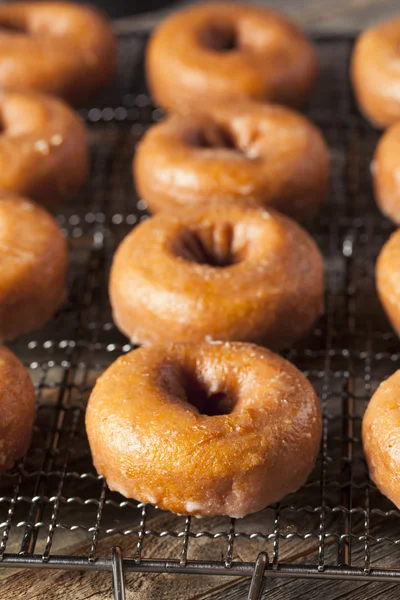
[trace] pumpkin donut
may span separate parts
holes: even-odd
[[[110,299],[116,324],[134,343],[197,342],[209,339],[248,341],[258,342],[273,348],[286,347],[306,334],[320,315],[323,307],[323,268],[321,256],[313,240],[299,225],[278,213],[253,207],[220,204],[216,206],[186,208],[177,215],[162,213],[141,223],[126,237],[115,254],[110,275]]]
[[[380,491],[390,499],[400,509],[400,373],[400,369],[379,386],[369,403],[362,424],[362,437],[365,457],[369,468],[370,475]]]
[[[21,458],[29,448],[35,415],[35,392],[31,381],[28,372],[15,355],[4,347],[0,346],[0,473],[11,467],[17,459]]]
[[[178,210],[185,206],[224,201],[235,203],[250,203],[268,208],[272,207],[299,220],[312,215],[327,196],[330,177],[329,151],[319,130],[302,116],[287,108],[250,103],[214,106],[206,117],[198,113],[185,116],[173,115],[148,130],[138,147],[134,160],[134,177],[138,192],[145,200],[151,211]]]
[[[351,75],[355,94],[360,108],[364,115],[377,127],[385,127],[394,123],[400,119],[400,81],[399,56],[400,18],[395,18],[372,27],[363,32],[359,37],[355,45],[351,65]]]
[[[63,200],[77,192],[87,178],[89,166],[88,144],[85,128],[76,114],[66,105],[58,99],[33,93],[23,93],[12,91],[0,92],[0,110],[3,130],[0,139],[0,189],[25,195],[49,208],[54,208]]]
[[[0,198],[0,341],[10,340],[39,327],[53,315],[64,299],[66,290],[67,252],[66,242],[55,220],[42,208],[23,198],[1,193]]]
[[[100,475],[104,476],[110,489],[124,495],[180,514],[200,516],[228,515],[232,517],[241,517],[264,508],[299,488],[305,481],[313,467],[319,448],[321,433],[321,415],[318,399],[310,383],[293,365],[269,351],[250,344],[216,343],[161,345],[138,349],[117,359],[98,380],[89,400],[86,415],[86,428],[95,467]]]
[[[372,170],[375,195],[376,200],[383,214],[389,218],[398,225],[400,225],[400,122],[393,125],[384,133],[379,142],[376,149],[372,166]]]
[[[400,335],[400,228],[392,235],[383,247],[378,258],[376,268],[376,280],[378,293],[384,309],[395,331]]]
[[[211,2],[196,5],[174,13],[162,22],[152,35],[147,48],[146,61],[147,77],[150,90],[157,103],[168,110],[184,112],[188,110],[195,111],[199,108],[219,102],[227,104],[233,101],[250,100],[283,104],[299,108],[308,97],[315,81],[318,69],[316,53],[310,42],[294,23],[287,18],[267,9],[244,4]]]
[[[36,90],[56,95],[75,105],[86,103],[96,95],[98,91],[110,82],[116,69],[116,41],[110,25],[103,15],[93,8],[66,2],[13,2],[0,4],[0,87]]]

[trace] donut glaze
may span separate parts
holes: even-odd
[[[369,468],[370,475],[380,491],[390,499],[400,509],[400,369],[394,374],[381,384],[369,402],[362,424],[362,437],[365,457]]]
[[[228,515],[238,517],[260,510],[299,488],[305,481],[313,467],[318,452],[321,434],[321,417],[318,399],[311,385],[293,365],[269,351],[250,344],[221,343],[158,345],[139,349],[117,359],[98,380],[90,398],[86,414],[86,427],[95,467],[106,479],[109,488],[124,495],[180,514],[200,516]]]
[[[11,467],[17,459],[21,458],[29,448],[35,415],[35,392],[27,370],[14,355],[4,347],[0,347],[0,473]]]
[[[60,100],[37,94],[8,91],[0,93],[0,108],[2,127],[0,138],[0,189],[25,195],[49,208],[54,208],[67,197],[77,192],[87,178],[89,161],[87,137],[84,126],[72,110]]]
[[[384,309],[396,332],[400,335],[400,228],[392,235],[383,247],[378,258],[376,268],[376,280],[378,293]]]
[[[315,213],[320,204],[327,196],[330,177],[330,162],[328,150],[320,131],[306,119],[290,109],[246,102],[224,106],[214,106],[207,116],[199,114],[183,116],[173,115],[148,130],[138,147],[134,160],[134,178],[139,193],[145,200],[151,211],[176,210],[189,205],[226,201],[234,203],[250,203],[261,206],[274,208],[297,219],[302,219]]]
[[[356,42],[351,64],[351,74],[354,90],[360,109],[366,117],[377,127],[385,127],[400,120],[400,51],[399,47],[400,29],[400,17],[392,20],[386,21],[368,29],[361,34]]]
[[[376,149],[372,168],[375,196],[377,202],[383,214],[400,226],[400,122],[389,128],[383,135],[380,140]]]
[[[65,298],[67,262],[68,260],[66,242],[55,220],[43,209],[25,199],[3,193],[0,197],[0,340],[10,340],[39,327],[52,316]]]
[[[93,8],[66,2],[14,2],[0,4],[0,88],[28,89],[50,93],[63,98],[74,105],[79,105],[88,101],[96,95],[100,89],[109,83],[114,74],[116,66],[116,41],[110,25],[103,15]]]
[[[322,258],[313,240],[299,225],[278,213],[252,207],[220,204],[212,207],[195,207],[183,210],[177,215],[161,213],[137,226],[124,240],[115,254],[110,277],[110,296],[115,323],[134,343],[193,342],[214,339],[260,342],[272,348],[288,346],[307,333],[323,309],[323,273]]]
[[[162,22],[152,35],[147,48],[146,63],[148,84],[152,94],[158,104],[166,109],[183,112],[190,109],[195,111],[207,104],[212,105],[216,102],[228,103],[239,100],[249,100],[278,103],[296,107],[301,106],[307,98],[314,84],[318,69],[316,53],[310,42],[294,23],[285,17],[266,9],[243,4],[214,2],[199,4],[174,13]]]

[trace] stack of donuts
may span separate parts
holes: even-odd
[[[167,113],[163,121],[147,130],[134,156],[133,173],[136,188],[154,216],[139,224],[118,247],[112,264],[109,291],[115,323],[133,344],[143,346],[119,358],[99,379],[90,397],[86,415],[86,429],[95,467],[113,491],[181,514],[200,516],[225,515],[240,517],[258,510],[298,489],[310,474],[318,453],[321,435],[321,411],[316,393],[303,374],[273,351],[285,349],[307,334],[323,311],[323,260],[316,244],[301,224],[317,212],[328,193],[330,177],[329,151],[319,130],[298,112],[310,96],[319,68],[313,45],[292,21],[272,11],[239,4],[202,3],[171,15],[156,29],[148,44],[146,62],[148,84],[155,102]],[[93,9],[62,3],[36,3],[0,5],[0,161],[0,340],[8,341],[41,326],[60,306],[66,294],[67,248],[58,224],[48,212],[77,191],[88,177],[89,163],[86,130],[68,103],[79,107],[112,80],[116,63],[116,42],[108,22]],[[400,22],[392,22],[361,35],[352,62],[353,85],[362,110],[377,126],[391,125],[377,148],[373,171],[377,199],[383,211],[400,225],[400,78],[392,65]],[[400,485],[396,479],[400,453],[397,431],[399,372],[376,392],[364,420],[364,445],[371,472],[379,487],[400,506]],[[9,468],[29,447],[34,415],[34,391],[26,370],[12,352],[0,347],[0,433],[4,442],[0,456],[0,471]],[[400,232],[383,249],[377,268],[378,291],[396,331],[400,332]]]

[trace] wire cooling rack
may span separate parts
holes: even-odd
[[[151,123],[163,117],[151,104],[145,90],[142,63],[145,36],[135,34],[121,37],[120,75],[115,86],[97,106],[81,112],[88,124],[93,150],[92,172],[89,185],[78,198],[65,206],[57,218],[69,238],[71,258],[68,304],[44,328],[11,347],[29,368],[37,390],[38,408],[32,448],[14,469],[0,477],[0,565],[4,567],[33,567],[112,572],[115,598],[125,598],[124,570],[252,576],[250,598],[257,598],[266,577],[362,578],[366,581],[400,578],[394,545],[400,544],[400,512],[378,492],[368,478],[361,445],[361,419],[368,400],[380,382],[394,371],[400,359],[400,346],[381,310],[374,287],[374,262],[392,227],[376,209],[371,189],[370,160],[379,135],[358,114],[349,89],[348,66],[353,40],[346,37],[315,37],[323,72],[309,108],[310,117],[322,128],[331,150],[333,166],[332,197],[309,228],[324,254],[326,271],[326,311],[309,337],[285,353],[309,378],[320,396],[324,412],[322,448],[315,469],[303,489],[257,515],[241,519],[193,519],[170,515],[111,493],[93,468],[84,427],[85,404],[96,378],[116,357],[132,348],[112,323],[107,293],[108,270],[116,246],[134,225],[147,217],[145,203],[134,194],[131,177],[131,160],[138,140]]]

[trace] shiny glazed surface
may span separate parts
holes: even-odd
[[[151,211],[176,210],[186,206],[225,201],[235,203],[250,203],[261,206],[274,208],[297,219],[302,219],[314,213],[327,195],[330,178],[330,162],[329,151],[319,130],[302,116],[291,110],[283,107],[245,102],[223,106],[213,106],[206,117],[199,112],[188,116],[172,115],[148,130],[138,147],[134,161],[134,178],[139,193],[146,201]]]
[[[382,212],[394,222],[400,226],[400,122],[391,126],[383,135],[380,140],[376,149],[373,164],[373,174],[375,197]]]
[[[162,22],[152,35],[147,49],[146,62],[148,85],[157,103],[168,110],[186,111],[190,109],[195,111],[207,104],[245,100],[279,103],[297,107],[301,106],[307,98],[314,84],[318,69],[316,53],[311,43],[295,24],[285,17],[266,9],[243,4],[214,2],[199,4],[174,13]]]
[[[400,509],[400,370],[398,370],[391,377],[381,384],[371,399],[364,417],[362,427],[362,432],[364,452],[369,469],[370,475],[380,491],[388,497],[396,506]]]
[[[0,91],[0,117],[2,129],[0,135],[0,189],[25,195],[49,208],[54,208],[63,200],[77,191],[87,179],[89,166],[89,158],[87,137],[84,125],[76,114],[62,101],[52,97],[29,92]]]
[[[323,310],[323,265],[320,253],[312,238],[296,223],[278,213],[252,207],[219,204],[212,206],[186,208],[176,215],[160,213],[137,226],[125,239],[118,248],[112,264],[109,289],[114,319],[118,327],[135,343],[145,344],[163,342],[198,342],[209,339],[248,341],[262,343],[273,348],[288,346],[308,332]]]
[[[158,345],[139,349],[119,358],[98,380],[90,398],[86,415],[86,427],[95,466],[99,474],[105,476],[110,489],[137,500],[153,504],[180,514],[190,514],[198,516],[229,515],[236,518],[259,510],[298,489],[305,481],[313,466],[318,452],[321,434],[321,417],[318,399],[311,385],[293,365],[267,350],[250,344],[230,343]]]
[[[68,258],[66,242],[56,222],[45,210],[25,199],[2,192],[0,196],[0,340],[10,340],[39,327],[52,316],[59,307],[65,296]]]
[[[0,350],[0,473],[12,466],[16,460],[22,457],[29,448],[34,421],[35,411],[35,393],[28,372],[15,355],[1,345]]]
[[[101,88],[109,83],[116,69],[116,41],[109,22],[103,15],[93,8],[66,2],[14,2],[0,4],[0,88],[24,88],[45,92],[59,96],[74,104],[81,104],[94,97]]]
[[[360,109],[369,120],[377,127],[385,127],[400,120],[400,51],[399,47],[400,33],[400,17],[392,20],[383,22],[374,27],[368,29],[361,34],[356,42],[351,65],[351,75],[354,89]]]
[[[383,247],[378,258],[376,269],[376,276],[377,288],[380,299],[387,315],[390,320],[395,331],[400,335],[400,228],[392,235]]]

